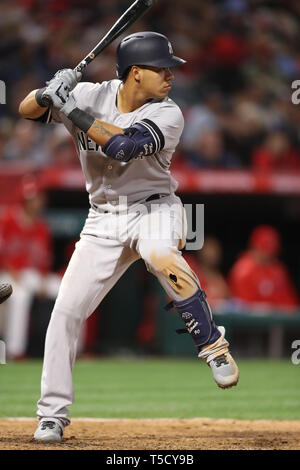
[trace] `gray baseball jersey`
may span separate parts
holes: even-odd
[[[129,204],[144,200],[150,195],[156,193],[171,194],[176,191],[178,184],[171,175],[169,169],[172,155],[179,141],[184,125],[183,115],[179,107],[168,97],[162,100],[152,100],[130,113],[122,113],[117,109],[116,100],[120,80],[113,80],[95,84],[87,82],[79,83],[72,93],[76,101],[77,107],[87,112],[99,120],[110,123],[125,129],[135,123],[145,119],[154,123],[155,127],[150,129],[157,144],[157,151],[153,154],[142,158],[138,157],[126,163],[113,160],[104,154],[101,147],[73,124],[63,113],[53,110],[47,121],[63,122],[71,134],[76,146],[86,181],[86,188],[89,194],[90,203],[107,207],[118,204],[119,195],[126,196]],[[163,149],[161,143],[162,139],[164,142]],[[164,135],[161,138],[160,132]]]

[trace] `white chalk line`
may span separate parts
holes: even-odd
[[[201,417],[185,418],[98,418],[78,417],[74,418],[70,417],[71,422],[81,421],[88,422],[112,422],[121,421],[125,422],[131,421],[135,422],[144,421],[158,421],[162,422],[173,421],[200,421],[212,421],[222,423],[231,422],[245,422],[249,421],[262,422],[271,422],[278,421],[282,422],[287,421],[293,421],[300,422],[297,420],[287,420],[265,419],[256,419],[252,420],[248,419],[222,418]],[[0,417],[0,421],[4,420],[9,421],[37,421],[37,418],[23,417]]]
[[[215,420],[215,418],[207,418],[203,417],[193,418],[95,418],[79,417],[74,418],[70,418],[71,421],[76,421],[99,422],[122,421],[161,421],[180,420],[189,421],[202,419],[200,420]],[[22,417],[0,417],[0,420],[17,421],[33,421],[38,418]],[[220,422],[223,419],[219,419]]]

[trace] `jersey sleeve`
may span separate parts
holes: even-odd
[[[43,114],[37,118],[25,118],[25,119],[33,121],[42,123],[47,124],[50,122],[51,122],[51,108],[47,108]]]
[[[148,129],[152,131],[155,138],[158,141],[160,150],[174,151],[179,142],[184,126],[184,120],[183,115],[179,107],[172,103],[165,103],[158,108],[146,118],[142,119],[140,122],[144,124]]]
[[[58,110],[57,110],[54,108],[50,107],[46,109],[46,111],[40,117],[36,118],[26,118],[26,119],[45,124],[54,123],[60,123],[62,122],[60,118]]]

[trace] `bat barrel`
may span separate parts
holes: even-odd
[[[136,0],[124,13],[116,22],[104,37],[100,41],[88,55],[73,69],[82,72],[90,62],[110,44],[126,30],[130,26],[138,19],[146,13],[146,11],[152,7],[156,0]]]

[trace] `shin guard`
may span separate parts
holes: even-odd
[[[178,333],[188,332],[191,336],[199,352],[203,346],[214,343],[221,335],[212,318],[212,314],[209,305],[206,300],[206,295],[204,291],[199,288],[195,294],[187,299],[180,301],[173,301],[165,307],[167,311],[174,307],[175,307],[181,318],[185,324],[187,330],[177,330]]]

